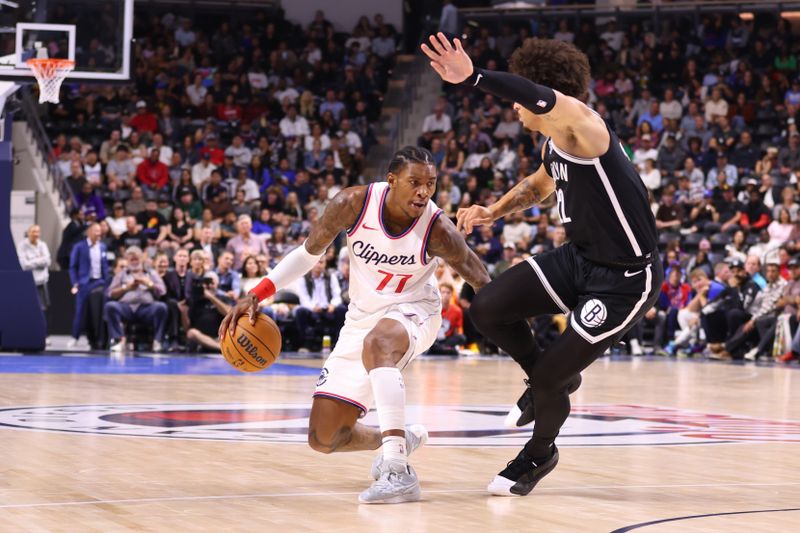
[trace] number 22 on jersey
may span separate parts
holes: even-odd
[[[571,218],[566,215],[564,192],[562,189],[556,189],[557,203],[559,216],[562,223],[568,223],[572,221]]]
[[[378,270],[379,273],[384,275],[384,277],[379,284],[376,289],[377,291],[381,291],[385,289],[390,282],[394,277],[401,278],[398,283],[394,291],[396,293],[401,293],[403,290],[407,282],[414,274],[396,274],[388,272],[382,270]]]

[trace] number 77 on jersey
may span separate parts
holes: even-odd
[[[387,288],[387,287],[394,277],[401,278],[398,283],[394,291],[396,293],[401,293],[403,290],[407,282],[414,274],[396,274],[388,272],[382,270],[378,270],[379,273],[384,275],[384,277],[379,284],[376,289],[378,291],[382,291]]]

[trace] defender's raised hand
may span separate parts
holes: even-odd
[[[450,42],[448,38],[440,31],[438,34],[430,36],[429,40],[431,45],[430,48],[426,43],[421,44],[421,49],[431,60],[431,66],[440,76],[443,80],[454,84],[461,83],[472,75],[473,71],[473,65],[471,60],[463,48],[459,39],[454,39],[455,48]]]

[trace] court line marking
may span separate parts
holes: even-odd
[[[191,436],[180,436],[156,434],[136,434],[106,433],[68,429],[42,428],[5,423],[0,423],[0,429],[48,433],[56,433],[64,435],[88,435],[117,438],[142,438],[194,442],[217,442],[248,444],[272,444],[298,446],[306,441],[246,440]],[[592,444],[564,445],[565,448],[578,448],[582,449],[616,447],[626,448],[649,447],[747,445],[786,443],[796,443],[792,441],[768,439],[766,440],[722,440],[714,442],[688,442],[664,444],[642,443],[614,444]],[[125,404],[83,404],[16,406],[0,408],[0,412],[42,409],[120,406],[135,407],[154,407],[154,403],[133,403]],[[268,402],[201,402],[188,404],[184,402],[164,402],[157,405],[164,407],[192,405],[193,407],[214,406],[258,407],[265,405],[273,405]],[[489,444],[481,443],[472,445],[445,444],[447,445],[429,444],[429,446],[438,448],[481,449],[497,449],[513,447],[513,444]],[[756,415],[721,412],[714,409],[712,414],[755,420],[766,420],[770,422],[794,424],[800,423],[800,419],[766,419]],[[681,411],[697,414],[709,414],[705,410],[645,403],[635,404],[640,407]],[[444,403],[439,405],[446,407],[469,407],[474,408],[497,407],[497,405],[483,404],[469,405]],[[283,404],[283,407],[303,407],[308,404],[296,403]]]
[[[14,509],[119,504],[135,504],[180,501],[207,501],[270,498],[346,496],[360,494],[360,492],[330,492],[259,493],[247,494],[161,497],[106,500],[86,500],[17,504],[0,504],[0,509]],[[608,485],[586,486],[556,487],[544,487],[537,489],[539,493],[545,491],[551,492],[619,489],[623,490],[679,488],[709,488],[798,486],[800,482],[781,482],[779,483],[731,483],[709,484],[667,484],[645,485]],[[486,493],[486,489],[431,489],[422,492],[431,494],[472,493]]]
[[[610,533],[625,533],[633,530],[655,525],[672,522],[689,520],[694,519],[710,518],[724,516],[728,516],[750,514],[770,513],[787,512],[795,512],[800,511],[800,508],[780,508],[776,509],[765,509],[745,511],[724,512],[683,516],[657,520],[636,524],[614,530]]]

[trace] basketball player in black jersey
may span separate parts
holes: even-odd
[[[664,277],[657,250],[657,233],[644,184],[623,150],[616,135],[595,112],[585,105],[590,72],[587,57],[570,43],[531,38],[511,55],[509,66],[515,74],[476,69],[457,38],[452,44],[441,32],[421,47],[435,70],[446,82],[467,84],[512,102],[524,126],[549,137],[542,150],[543,164],[489,208],[477,205],[457,211],[458,226],[467,230],[528,208],[555,193],[558,211],[570,242],[512,267],[483,289],[471,303],[471,316],[478,329],[514,358],[527,374],[527,389],[516,405],[520,408],[518,426],[535,419],[533,435],[523,449],[487,487],[495,495],[526,495],[559,462],[555,440],[570,411],[569,394],[580,385],[580,372],[620,339],[655,303]],[[526,321],[527,317],[559,313],[570,314],[565,332],[546,351],[539,348]]]

